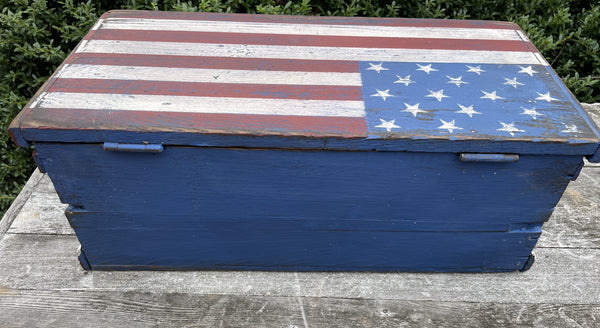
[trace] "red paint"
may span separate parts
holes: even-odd
[[[52,92],[103,93],[120,94],[151,95],[186,96],[219,97],[262,98],[297,99],[330,100],[362,100],[362,88],[349,86],[329,86],[295,85],[249,84],[208,83],[146,81],[114,80],[79,79],[57,79],[47,91]]]
[[[530,49],[523,41],[505,40],[480,40],[466,39],[462,40],[450,39],[416,38],[403,38],[340,36],[287,35],[276,34],[236,33],[197,32],[183,31],[157,31],[135,30],[109,30],[98,30],[93,39],[100,40],[170,42],[204,43],[223,44],[275,45],[292,46],[339,47],[368,48],[413,49],[475,50],[518,51],[529,51]]]
[[[284,71],[327,72],[359,72],[359,62],[349,61],[316,60],[261,59],[259,58],[237,58],[215,57],[180,56],[162,55],[115,54],[95,53],[77,53],[69,63],[74,64],[112,65],[135,66],[164,67],[195,68],[228,69],[237,70],[251,70]]]
[[[422,19],[400,18],[378,18],[356,17],[334,17],[312,16],[280,16],[245,14],[190,13],[179,12],[147,11],[134,11],[114,10],[106,13],[101,17],[105,19],[116,18],[137,18],[160,19],[195,20],[218,21],[231,21],[254,22],[295,24],[321,24],[344,25],[364,25],[387,26],[433,27],[466,28],[509,29],[514,29],[515,24],[507,22],[485,21],[470,20]]]
[[[241,135],[245,134],[285,136],[367,138],[367,126],[364,118],[335,117],[316,117],[273,115],[219,114],[163,112],[126,111],[115,111],[76,109],[47,108],[32,113],[29,121],[22,124],[22,129],[40,129],[44,122],[53,122],[60,121],[65,122],[60,129],[71,130],[113,130],[147,132],[159,132],[163,131],[180,132]],[[37,122],[33,126],[28,122]]]

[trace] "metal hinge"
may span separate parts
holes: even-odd
[[[505,163],[516,162],[520,159],[518,154],[502,154],[480,153],[460,153],[459,156],[460,161],[465,162],[503,162]]]
[[[162,144],[137,144],[115,143],[105,142],[103,145],[103,149],[107,151],[133,152],[142,152],[159,153],[163,151],[164,149]]]

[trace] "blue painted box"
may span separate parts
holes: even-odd
[[[579,175],[583,157],[598,162],[599,131],[537,50],[515,24],[499,22],[398,19],[301,17],[122,11],[107,12],[13,122],[10,131],[18,145],[35,144],[37,165],[49,174],[62,201],[71,205],[65,212],[82,245],[81,260],[84,268],[98,270],[176,270],[199,269],[422,271],[509,271],[526,269],[532,263],[531,250],[568,183]]]

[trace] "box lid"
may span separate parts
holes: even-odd
[[[105,14],[13,122],[9,129],[20,146],[32,141],[75,142],[136,142],[184,145],[377,150],[507,152],[594,155],[599,147],[599,131],[566,87],[520,29],[513,23],[482,21],[307,17],[130,11],[113,11]]]

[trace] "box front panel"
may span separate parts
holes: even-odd
[[[100,145],[37,144],[38,162],[48,171],[63,202],[72,204],[72,211],[69,216],[92,266],[109,268],[128,267],[206,268],[211,266],[227,268],[240,266],[262,268],[320,268],[394,270],[445,270],[471,271],[475,268],[490,268],[501,262],[502,271],[518,269],[515,263],[524,263],[534,245],[542,222],[546,220],[581,162],[580,156],[522,156],[516,163],[485,163],[461,162],[457,154],[439,153],[309,151],[168,147],[159,154],[106,152]],[[208,257],[200,253],[210,249],[222,249],[227,256]],[[179,262],[161,254],[161,249],[168,249]],[[414,255],[426,261],[413,267]],[[460,264],[465,257],[472,257],[472,262]],[[243,250],[254,251],[257,255],[248,256]],[[280,260],[304,257],[304,261]]]

